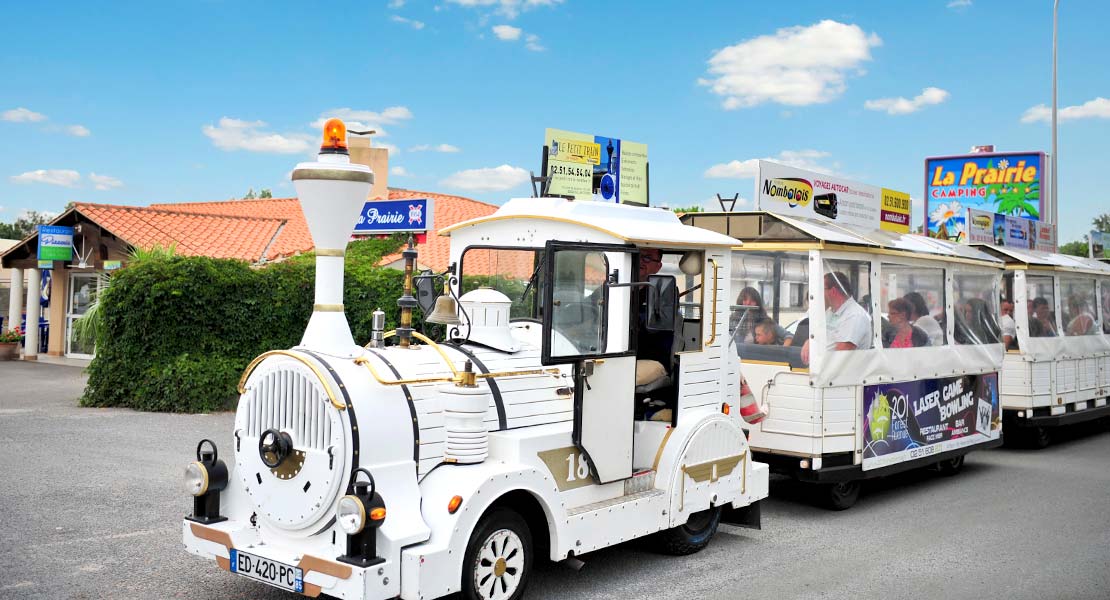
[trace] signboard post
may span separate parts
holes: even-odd
[[[910,227],[910,197],[907,193],[857,182],[791,167],[768,161],[759,160],[755,194],[757,209],[789,216],[801,216],[834,222],[862,229],[879,229],[908,234]]]
[[[965,207],[1015,217],[1039,220],[1044,212],[1043,169],[1046,161],[1044,153],[1025,152],[1021,153],[981,153],[965,155],[927,158],[925,162],[925,222],[927,235],[955,241],[966,241],[968,229]]]
[[[647,145],[611,137],[573,132],[549,128],[545,130],[545,153],[544,175],[547,179],[547,191],[550,195],[571,197],[577,200],[594,200],[606,202],[647,206],[649,201]]]
[[[434,204],[432,199],[402,199],[383,201],[369,201],[365,203],[353,230],[353,234],[386,234],[400,232],[420,232],[433,230]]]
[[[74,232],[73,227],[45,225],[38,225],[38,246],[37,257],[39,261],[52,261],[56,260],[69,261],[73,259],[73,240]]]

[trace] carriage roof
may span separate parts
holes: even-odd
[[[1009,268],[1026,267],[1045,268],[1079,272],[1098,275],[1110,275],[1110,265],[1096,259],[1032,250],[982,244],[975,246],[1006,261]]]

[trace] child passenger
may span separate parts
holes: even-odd
[[[778,333],[779,326],[775,321],[769,318],[764,318],[755,324],[753,333],[755,343],[761,345],[783,345],[783,339]]]

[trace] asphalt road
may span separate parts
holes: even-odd
[[[783,480],[772,481],[772,496],[764,504],[761,532],[725,526],[705,552],[681,559],[654,554],[635,542],[583,556],[587,566],[577,572],[558,565],[542,564],[535,571],[529,598],[632,598],[1004,598],[1008,599],[1109,598],[1110,590],[1110,433],[1087,427],[1069,431],[1068,438],[1042,451],[1003,449],[972,453],[962,474],[948,479],[923,470],[867,484],[857,507],[834,514],[811,504],[809,487]],[[7,457],[0,465],[0,598],[92,598],[291,599],[299,597],[232,575],[185,554],[180,545],[180,519],[192,506],[181,488],[181,471],[203,436],[229,447],[232,414],[196,415],[149,414],[117,409],[83,409],[76,404],[85,380],[77,368],[0,361],[0,443]]]

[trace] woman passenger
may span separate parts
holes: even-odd
[[[735,321],[735,324],[729,323],[733,328],[733,338],[739,343],[755,343],[754,330],[755,324],[770,318],[766,312],[761,296],[755,288],[745,287],[741,291],[737,299],[737,304],[745,307],[731,317],[729,321]],[[787,330],[776,323],[776,336],[781,340],[788,340],[793,338]]]
[[[911,303],[902,297],[891,301],[888,305],[888,312],[890,325],[889,329],[883,332],[883,344],[885,348],[901,348],[920,347],[929,345],[929,337],[922,329],[913,325],[910,320],[912,309]]]
[[[928,335],[929,345],[938,346],[943,345],[944,341],[944,332],[937,320],[930,315],[928,308],[922,295],[918,292],[910,292],[904,296],[904,299],[910,303],[911,309],[910,319],[912,324],[925,332]]]

